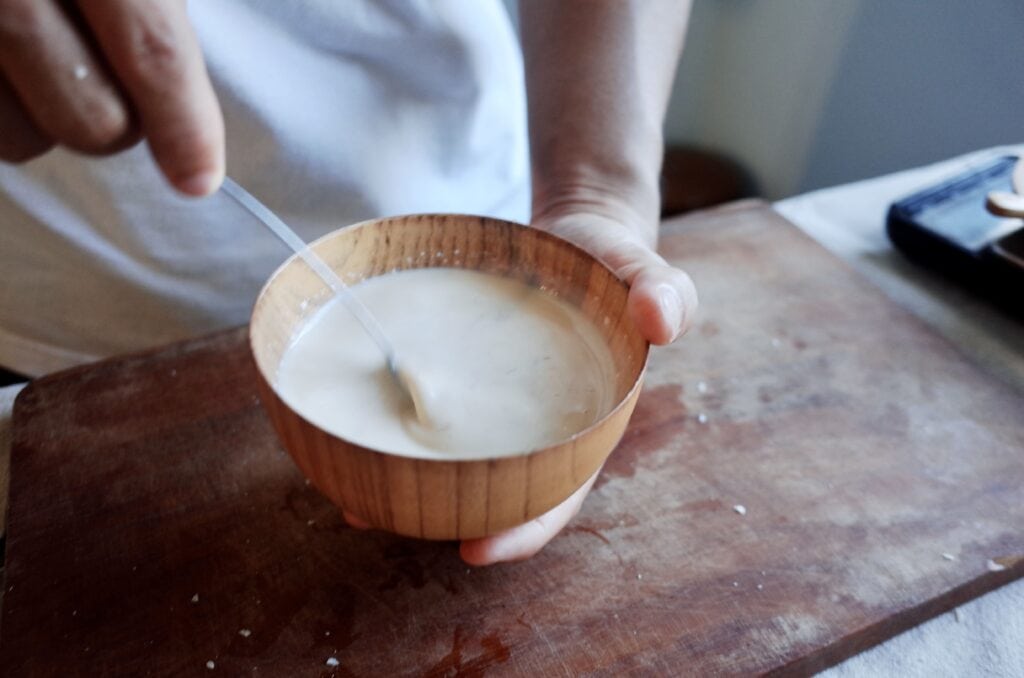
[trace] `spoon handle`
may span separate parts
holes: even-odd
[[[385,355],[390,370],[396,370],[394,349],[376,318],[331,268],[288,226],[275,214],[230,177],[225,177],[221,190],[256,217],[273,233],[301,258],[347,306],[349,310]]]

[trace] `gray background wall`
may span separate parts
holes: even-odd
[[[984,146],[1024,141],[1024,2],[1017,0],[695,0],[690,27],[666,123],[668,139],[718,149],[738,159],[755,174],[766,197],[778,198],[819,187],[851,181],[933,161]]]
[[[803,190],[929,162],[981,147],[1024,140],[1024,4],[1018,0],[933,0],[917,2],[905,0],[862,0],[822,107],[801,182],[796,188]]]

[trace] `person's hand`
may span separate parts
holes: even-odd
[[[690,325],[698,304],[695,287],[686,273],[669,265],[654,249],[658,225],[645,223],[627,208],[618,208],[596,199],[580,205],[570,203],[535,217],[533,226],[556,234],[576,244],[604,262],[630,286],[628,303],[631,315],[641,333],[653,344],[667,344],[683,334]],[[483,565],[529,558],[539,551],[558,534],[579,511],[596,478],[597,473],[561,504],[529,522],[493,536],[463,542],[460,551],[462,558],[471,565]]]
[[[535,554],[563,529],[568,522],[577,514],[582,505],[583,501],[597,477],[596,472],[586,483],[562,503],[539,517],[501,533],[487,537],[462,541],[460,548],[460,555],[467,564],[479,566],[493,564],[500,562],[526,559]],[[357,516],[343,509],[343,518],[352,527],[358,529],[370,529],[370,525]]]
[[[628,302],[632,318],[646,339],[656,345],[667,345],[686,332],[690,325],[698,304],[696,289],[690,277],[680,269],[671,266],[655,251],[658,223],[652,219],[646,219],[625,206],[618,206],[595,195],[592,199],[578,203],[571,202],[535,216],[532,226],[552,233],[572,242],[603,262],[621,279],[630,286]]]
[[[658,193],[659,170],[664,148],[664,119],[676,63],[682,47],[689,7],[688,0],[560,0],[559,2],[519,2],[520,30],[526,75],[532,183],[532,225],[570,240],[605,262],[630,285],[629,310],[639,330],[651,343],[666,344],[682,334],[693,318],[697,302],[694,286],[686,274],[670,266],[655,251],[660,200]],[[535,520],[501,534],[462,544],[462,556],[468,563],[483,564],[529,557],[550,541],[578,511],[594,479],[555,509]]]
[[[693,283],[686,273],[669,265],[654,249],[657,225],[645,222],[625,208],[618,208],[593,200],[578,204],[569,204],[535,218],[533,226],[551,232],[576,244],[603,261],[630,286],[629,305],[632,318],[643,335],[654,344],[667,344],[683,334],[689,327],[697,307],[697,295]],[[587,482],[562,503],[539,517],[501,533],[484,538],[462,541],[459,555],[470,565],[486,565],[529,558],[538,552],[558,534],[579,511],[597,476],[596,472]],[[344,518],[351,526],[361,529],[369,527],[364,521],[345,510]]]
[[[91,0],[74,4],[57,0],[1,0],[0,5],[0,160],[24,162],[45,152],[55,145],[95,156],[115,153],[145,138],[160,169],[179,191],[196,197],[214,192],[223,178],[225,161],[223,119],[182,0]]]

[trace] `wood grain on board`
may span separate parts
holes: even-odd
[[[1024,397],[982,372],[765,206],[750,203],[666,223],[662,251],[693,274],[702,296],[702,312],[689,337],[652,355],[646,386],[623,442],[611,457],[578,519],[542,553],[526,562],[473,570],[460,563],[455,545],[349,530],[329,503],[308,486],[278,444],[256,400],[255,378],[241,330],[158,351],[109,361],[40,380],[24,391],[16,405],[5,590],[0,638],[0,674],[21,676],[224,675],[592,675],[805,672],[819,669],[1024,573]]]

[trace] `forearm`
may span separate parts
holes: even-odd
[[[549,218],[569,209],[592,208],[651,231],[643,236],[653,242],[659,209],[658,178],[663,150],[663,119],[690,9],[688,0],[520,0],[520,13],[528,97],[534,198],[533,219]]]

